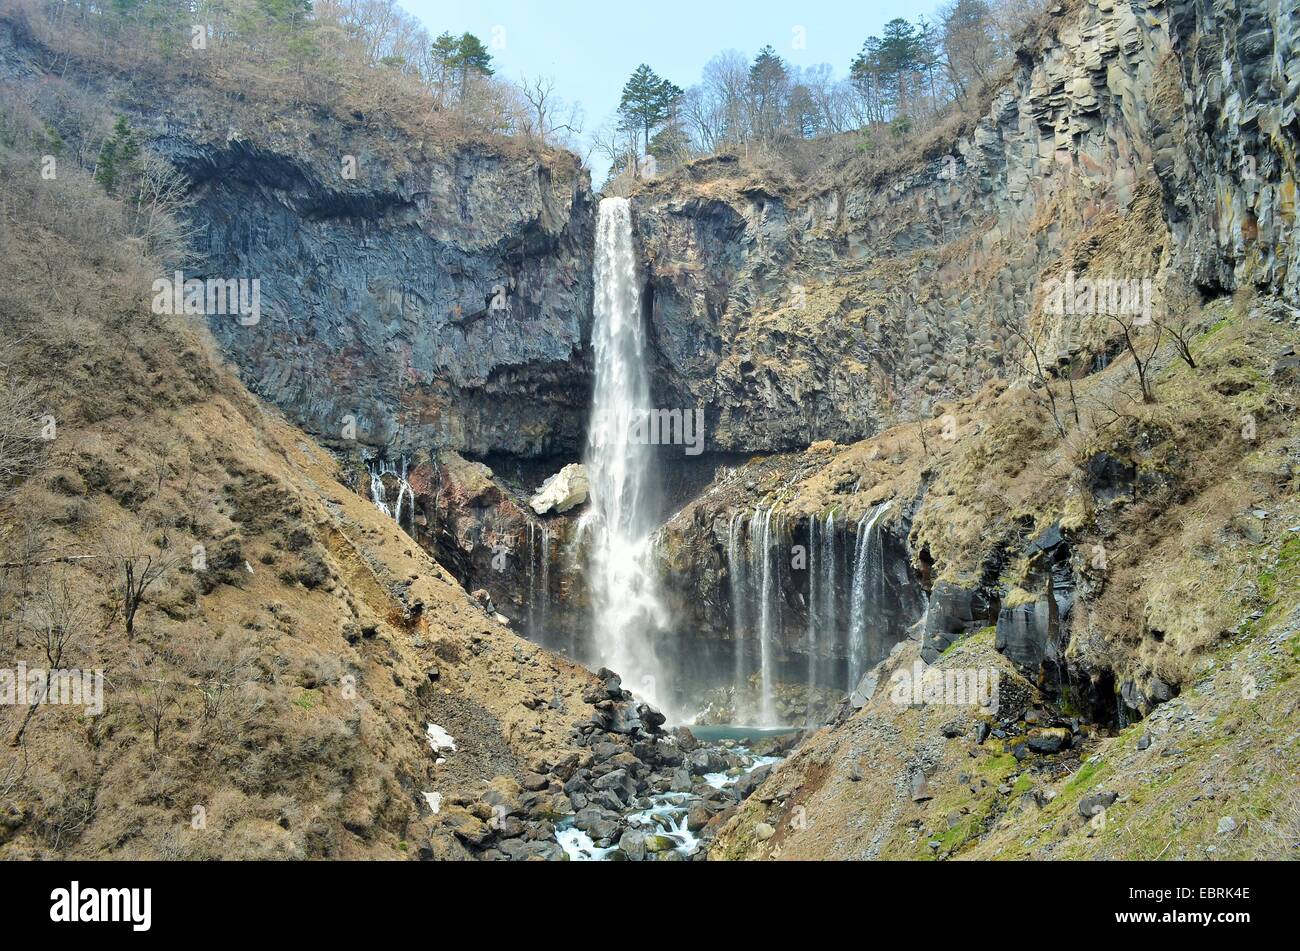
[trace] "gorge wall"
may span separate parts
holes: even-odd
[[[587,175],[570,155],[478,143],[439,148],[395,139],[360,122],[350,130],[291,116],[280,128],[233,128],[214,135],[195,113],[154,117],[155,144],[191,180],[196,203],[192,213],[203,229],[203,274],[261,276],[264,322],[251,328],[234,321],[215,322],[214,329],[253,389],[333,445],[357,441],[392,457],[449,449],[480,456],[496,453],[541,458],[576,454],[584,438],[590,374],[592,196]]]
[[[901,419],[925,416],[936,401],[975,392],[984,380],[1017,372],[1007,357],[1022,326],[1030,330],[1045,363],[1067,360],[1079,369],[1105,357],[1116,327],[1104,317],[1044,315],[1043,284],[1072,270],[1098,278],[1151,279],[1161,301],[1173,298],[1176,275],[1213,294],[1251,284],[1294,295],[1300,287],[1295,234],[1296,21],[1284,5],[1267,0],[1239,3],[1089,0],[1060,4],[1021,48],[1006,80],[965,134],[932,142],[914,168],[887,172],[889,142],[872,143],[867,158],[813,175],[810,184],[755,172],[750,165],[726,158],[703,162],[644,189],[636,198],[653,299],[652,326],[661,357],[657,378],[660,406],[705,406],[711,447],[744,451],[799,449],[819,439],[853,441]]]
[[[1276,0],[1068,0],[1033,28],[988,102],[905,156],[889,141],[872,142],[801,179],[733,157],[709,158],[637,186],[632,197],[651,349],[653,404],[705,412],[705,456],[664,453],[678,490],[664,517],[699,495],[662,533],[664,571],[683,581],[676,651],[726,664],[737,651],[725,554],[735,516],[774,510],[787,548],[835,527],[841,552],[855,550],[854,529],[873,506],[891,498],[875,473],[841,462],[839,449],[799,456],[812,443],[852,444],[905,422],[941,417],[997,379],[1018,379],[1032,356],[1061,379],[1079,380],[1108,367],[1121,351],[1115,323],[1094,308],[1047,308],[1046,289],[1068,277],[1149,282],[1156,316],[1248,289],[1270,300],[1262,312],[1283,315],[1300,287],[1296,229],[1296,18]],[[250,387],[327,445],[351,457],[358,491],[370,485],[363,462],[407,463],[415,536],[521,629],[538,626],[538,593],[545,589],[552,643],[577,645],[587,607],[572,545],[578,512],[534,514],[526,501],[542,480],[581,454],[590,400],[593,194],[573,156],[509,142],[416,142],[361,115],[326,121],[306,107],[270,117],[188,86],[161,113],[120,94],[114,103],[191,182],[202,255],[195,275],[260,277],[264,315],[256,327],[217,319],[212,328]],[[930,476],[918,477],[880,526],[911,615],[930,597],[924,625],[931,655],[1007,611],[1027,663],[1063,651],[1065,605],[1034,598],[1005,607],[1005,566],[1027,554],[1062,564],[1047,522],[1023,512],[963,545],[938,539]],[[783,581],[776,662],[782,670],[841,669],[847,642],[811,639],[808,577]],[[732,479],[727,473],[755,453],[779,454],[767,468]],[[4,68],[21,76],[31,39],[17,36]],[[1096,472],[1137,473],[1135,459],[1099,460]],[[1050,618],[1052,652],[1032,616]]]
[[[1072,278],[1136,284],[1157,319],[1241,290],[1295,300],[1296,24],[1280,4],[1080,0],[1062,4],[1028,34],[1004,81],[950,138],[935,137],[913,162],[893,163],[885,141],[802,183],[727,156],[703,161],[638,186],[631,199],[643,262],[654,406],[704,410],[707,455],[694,461],[673,447],[663,457],[685,485],[679,504],[706,487],[714,466],[741,463],[751,453],[795,453],[820,440],[849,444],[906,421],[932,418],[996,379],[1021,379],[1035,361],[1062,379],[1085,379],[1121,356],[1120,328],[1101,306],[1049,307],[1048,290]],[[221,334],[252,385],[324,438],[354,409],[373,447],[412,458],[420,537],[521,629],[538,629],[537,595],[545,589],[549,643],[579,651],[588,607],[573,547],[576,513],[535,517],[525,500],[545,477],[579,454],[589,398],[590,254],[594,202],[580,174],[561,157],[508,157],[473,148],[436,161],[364,160],[368,185],[334,183],[335,146],[306,153],[289,137],[245,156],[241,145],[173,150],[196,181],[213,257],[225,267],[276,274],[310,306],[253,335],[228,324]],[[931,659],[959,637],[992,624],[1024,667],[1063,682],[1074,589],[1069,544],[1043,513],[1020,514],[964,548],[927,537],[928,478],[919,478],[882,525],[905,604],[891,638],[920,621]],[[714,487],[663,533],[664,570],[679,598],[676,629],[664,644],[684,671],[757,670],[759,639],[737,631],[726,545],[736,516],[775,510],[784,549],[807,542],[815,516],[851,555],[861,518],[888,495],[849,467],[815,506],[788,487],[832,466],[836,454],[795,457],[735,492]],[[779,582],[772,662],[792,682],[810,668],[844,690],[850,617],[814,645],[806,570]],[[1084,689],[1098,716],[1112,717],[1122,681],[1132,710],[1148,707],[1143,672],[1108,656],[1104,682]],[[1027,596],[1000,575],[1023,557],[1057,580],[1051,596]],[[309,263],[346,245],[356,266],[325,272]],[[1136,474],[1135,459],[1094,462],[1102,482],[1107,465]],[[506,310],[492,310],[493,288],[509,288]]]

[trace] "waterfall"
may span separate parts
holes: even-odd
[[[393,517],[392,510],[387,503],[385,487],[380,472],[372,466],[370,470],[370,484],[371,500],[378,510],[388,517]]]
[[[595,301],[592,339],[595,358],[595,384],[586,458],[591,502],[580,529],[591,541],[588,551],[593,608],[593,639],[598,661],[620,673],[631,688],[653,703],[660,704],[656,689],[659,672],[653,644],[654,633],[665,626],[666,618],[653,572],[652,555],[654,469],[650,445],[635,436],[637,423],[650,406],[640,294],[629,202],[622,198],[606,198],[600,202],[594,261]]]
[[[548,524],[544,522],[541,525],[541,549],[540,553],[541,561],[540,604],[540,629],[545,633],[548,623],[548,609],[550,597],[550,529]]]
[[[761,680],[760,727],[776,726],[773,697],[774,675],[773,640],[780,624],[780,612],[778,582],[779,560],[774,564],[777,553],[772,550],[772,508],[765,512],[760,508],[756,511],[751,536],[759,582],[759,639]]]
[[[821,580],[818,573],[819,561],[818,557],[817,518],[815,513],[809,517],[809,531],[807,548],[809,591],[807,607],[808,643],[807,649],[808,661],[808,669],[807,680],[811,698],[811,692],[817,683],[817,657],[818,635],[821,622],[821,603],[824,596],[821,591]]]
[[[863,517],[858,526],[853,571],[849,636],[849,677],[848,690],[852,691],[865,671],[867,664],[867,634],[869,625],[880,625],[879,610],[883,597],[884,572],[883,547],[877,527],[880,518],[890,507],[891,502],[885,502]]]
[[[386,461],[375,461],[368,463],[371,499],[376,508],[388,517],[395,519],[400,528],[403,524],[403,509],[409,510],[408,531],[414,533],[415,505],[414,492],[408,480],[408,464],[403,458],[400,470],[393,463]],[[398,494],[395,502],[391,507],[388,503],[384,477],[394,479],[398,485]]]
[[[528,627],[530,640],[546,643],[548,606],[550,595],[549,569],[550,563],[550,529],[547,523],[529,521],[528,526],[528,582],[529,588]]]
[[[822,541],[823,550],[822,558],[825,574],[820,593],[820,604],[822,612],[822,631],[832,633],[839,628],[841,617],[838,572],[839,555],[836,544],[835,514],[833,510],[828,515]]]
[[[731,598],[734,662],[733,691],[733,710],[737,715],[740,698],[745,695],[748,671],[745,653],[746,634],[748,626],[748,600],[750,596],[746,581],[744,546],[745,521],[743,513],[737,512],[732,515],[729,525],[727,552],[727,564]]]

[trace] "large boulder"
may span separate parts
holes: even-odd
[[[563,514],[586,502],[589,494],[589,484],[584,465],[579,464],[570,464],[546,480],[530,502],[530,506],[537,515],[545,515],[550,513]]]
[[[458,509],[475,506],[484,507],[494,505],[501,500],[502,494],[491,469],[485,464],[468,460],[455,451],[447,450],[439,455],[440,487],[443,505],[449,504]]]

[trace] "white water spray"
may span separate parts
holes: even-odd
[[[883,592],[879,589],[883,587],[883,552],[876,528],[879,520],[891,506],[891,501],[877,506],[859,522],[851,594],[851,613],[849,635],[849,691],[853,690],[866,669],[867,655],[867,629],[870,624],[879,623],[879,610]]]
[[[640,292],[629,202],[622,198],[606,198],[600,202],[594,261],[595,298],[593,335],[595,382],[586,460],[592,506],[582,520],[581,531],[591,539],[588,550],[593,608],[593,638],[598,662],[620,673],[630,690],[661,707],[660,673],[653,646],[654,636],[668,620],[658,593],[652,562],[654,468],[651,445],[633,435],[650,402]]]
[[[744,696],[748,675],[745,652],[745,642],[748,623],[748,600],[751,596],[746,585],[745,573],[744,540],[745,524],[743,512],[734,512],[729,523],[727,559],[732,611],[734,668],[733,681],[733,712],[739,716],[740,697]]]
[[[780,556],[772,550],[772,509],[763,510],[759,508],[754,517],[752,543],[756,545],[755,554],[758,560],[757,573],[759,580],[759,634],[761,681],[760,712],[759,726],[772,727],[776,725],[774,706],[774,639],[780,627],[780,607],[777,601],[777,565],[773,562]]]
[[[415,531],[415,497],[414,492],[408,480],[407,462],[403,459],[400,470],[393,463],[386,461],[369,463],[371,500],[378,510],[397,521],[399,527],[403,527],[403,513],[408,512],[407,526],[410,533]],[[395,503],[390,506],[387,500],[387,493],[384,481],[386,475],[398,483],[398,494]]]

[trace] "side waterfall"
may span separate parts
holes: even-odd
[[[550,526],[545,522],[528,522],[528,585],[529,589],[528,620],[529,639],[544,643],[547,630],[547,619],[550,596],[550,567],[551,557]]]
[[[730,519],[728,536],[727,561],[731,601],[734,661],[733,694],[737,701],[743,695],[749,672],[746,660],[745,643],[748,626],[750,594],[746,579],[744,547],[745,522],[743,513],[735,512]]]
[[[849,633],[849,690],[853,689],[866,670],[868,646],[867,639],[869,626],[878,625],[884,585],[883,544],[877,526],[880,518],[890,507],[891,502],[885,502],[864,516],[858,527],[851,596],[851,609]]]
[[[778,581],[780,552],[772,550],[772,510],[758,509],[755,514],[752,539],[757,565],[756,573],[759,578],[759,632],[761,690],[759,726],[771,727],[776,725],[774,706],[774,638],[781,624],[781,608]]]
[[[630,688],[652,703],[661,705],[657,679],[661,676],[652,641],[668,620],[657,590],[652,558],[654,468],[651,445],[634,435],[650,404],[639,282],[629,202],[622,198],[605,198],[600,203],[596,239],[594,273],[595,286],[593,344],[595,359],[595,382],[586,460],[592,505],[582,520],[581,531],[590,538],[588,553],[593,610],[593,638],[596,660],[620,673]]]
[[[808,665],[807,682],[810,689],[817,685],[817,659],[818,637],[820,625],[821,603],[824,597],[819,570],[818,520],[815,514],[809,517],[809,529],[807,553],[807,567],[809,575],[809,583],[807,609],[807,621]]]
[[[807,597],[803,647],[807,654],[804,680],[809,690],[832,688],[851,691],[869,666],[881,660],[881,651],[907,634],[887,575],[885,534],[881,524],[893,502],[885,502],[866,513],[855,525],[838,520],[834,510],[823,521],[814,515],[809,518],[807,540]],[[750,512],[733,512],[728,522],[724,555],[729,585],[732,628],[734,714],[738,721],[761,727],[777,727],[783,722],[775,703],[778,680],[792,672],[780,661],[786,652],[783,646],[798,638],[785,624],[793,618],[786,588],[797,582],[796,571],[787,572],[783,565],[792,527],[784,517],[760,506]],[[748,703],[756,654],[760,681],[757,702]]]
[[[400,469],[388,460],[368,463],[371,500],[378,510],[397,521],[400,527],[406,527],[409,532],[413,532],[415,527],[415,501],[414,492],[408,481],[408,464],[403,458]],[[390,506],[387,500],[387,492],[383,477],[389,477],[398,483],[398,494],[395,503]],[[407,520],[403,525],[403,511],[409,512]]]

